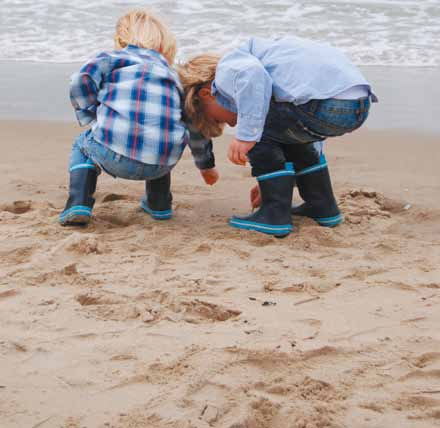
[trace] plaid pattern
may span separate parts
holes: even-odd
[[[158,165],[174,165],[180,158],[187,143],[190,143],[190,136],[182,117],[181,105],[182,91],[177,74],[170,68],[162,55],[156,51],[130,46],[125,49],[112,52],[103,52],[83,66],[79,73],[74,74],[71,79],[70,96],[77,118],[81,126],[92,124],[92,132],[95,140],[107,146],[113,151],[124,156],[144,163]],[[196,143],[198,156],[206,158],[199,146],[204,145],[209,149],[209,140],[204,143]]]

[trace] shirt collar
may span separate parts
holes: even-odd
[[[128,51],[136,52],[138,55],[152,57],[156,59],[159,59],[164,65],[169,66],[168,62],[162,54],[155,50],[144,48],[139,47],[134,45],[128,45],[125,49]]]

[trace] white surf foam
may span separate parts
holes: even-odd
[[[440,0],[316,0],[312,2],[305,0],[221,0],[150,0],[147,5],[162,15],[175,32],[179,41],[179,56],[183,57],[206,50],[226,50],[253,35],[271,38],[291,34],[327,41],[345,50],[358,65],[440,66],[440,50],[437,45],[440,38]],[[114,25],[117,17],[133,7],[146,6],[145,2],[126,0],[77,0],[71,3],[61,0],[0,0],[0,60],[59,62],[81,62],[100,50],[111,49]]]

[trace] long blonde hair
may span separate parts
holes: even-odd
[[[185,99],[184,108],[186,116],[190,119],[191,122],[206,138],[219,137],[223,132],[224,125],[218,123],[207,118],[203,111],[200,101],[199,95],[199,91],[203,86],[211,84],[214,80],[217,65],[221,57],[219,54],[202,54],[191,58],[188,62],[177,65],[177,70],[184,89]]]
[[[155,50],[161,53],[166,59],[170,65],[173,65],[176,53],[176,40],[172,32],[156,17],[152,13],[146,9],[137,9],[129,12],[118,20],[114,37],[114,40],[116,49],[122,49],[126,47],[130,44],[143,48]]]

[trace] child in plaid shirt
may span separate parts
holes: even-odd
[[[73,145],[70,161],[70,176],[69,197],[64,210],[60,215],[60,224],[65,225],[84,225],[90,221],[93,205],[98,173],[103,170],[115,177],[146,181],[146,195],[141,201],[141,208],[155,219],[170,219],[172,214],[170,183],[170,172],[180,158],[187,143],[189,143],[195,162],[207,184],[214,184],[218,179],[212,152],[212,143],[183,122],[181,104],[183,93],[177,74],[171,68],[176,54],[176,44],[174,36],[160,21],[145,10],[135,10],[120,18],[117,24],[115,38],[115,51],[101,53],[82,67],[79,73],[72,75],[70,97],[80,126],[91,124],[91,129],[80,134]]]

